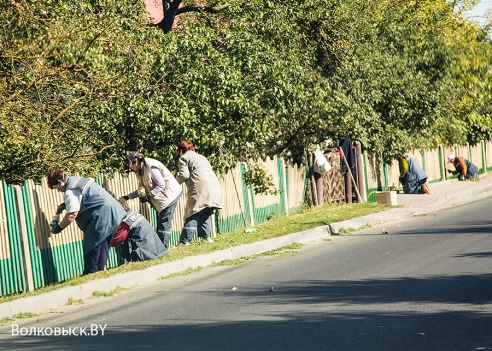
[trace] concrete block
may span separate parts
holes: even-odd
[[[379,204],[384,204],[397,205],[397,192],[395,191],[390,191],[386,192],[380,192],[376,193],[376,197],[378,205]]]

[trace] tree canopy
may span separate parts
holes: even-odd
[[[75,3],[62,0],[0,0],[0,149],[0,179],[13,182],[40,178],[57,168],[88,175],[122,170],[125,151],[139,149],[174,169],[176,162],[176,146],[182,139],[192,139],[200,152],[208,156],[219,171],[247,158],[276,154],[301,163],[306,149],[327,140],[334,144],[344,136],[360,141],[365,149],[391,158],[406,150],[491,139],[492,129],[492,45],[489,26],[482,27],[465,19],[460,13],[477,1],[413,0],[286,0],[281,2],[261,0],[241,1],[208,1],[205,5],[222,11],[181,11],[172,31],[148,24],[145,6],[140,1],[84,0]],[[183,1],[182,6],[194,7],[194,1]]]

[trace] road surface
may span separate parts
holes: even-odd
[[[81,305],[67,306],[35,318],[18,320],[0,327],[0,350],[204,350],[224,351],[247,350],[315,350],[346,351],[369,350],[434,350],[492,350],[492,200],[484,200],[477,203],[398,221],[342,236],[315,242],[281,258],[264,257],[236,266],[221,266],[131,289],[109,297],[90,299]]]

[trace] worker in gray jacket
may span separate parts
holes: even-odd
[[[212,242],[210,226],[210,216],[218,209],[222,208],[222,202],[221,189],[219,181],[212,168],[207,158],[195,152],[195,148],[191,140],[185,140],[179,144],[178,149],[180,157],[178,163],[178,172],[176,178],[180,184],[185,183],[187,188],[187,199],[184,217],[184,226],[181,233],[180,240],[180,245],[188,245],[196,232],[198,237],[207,242]]]
[[[83,243],[84,263],[83,275],[104,270],[107,260],[111,241],[126,214],[122,206],[105,190],[92,179],[83,177],[69,176],[62,170],[57,170],[50,173],[47,180],[49,188],[64,193],[64,203],[58,206],[57,215],[66,210],[66,214],[60,222],[52,225],[51,233],[58,234],[75,221],[84,235]]]
[[[84,262],[83,275],[104,270],[108,257],[110,247],[122,245],[122,255],[129,261],[156,259],[166,254],[167,250],[157,236],[150,223],[141,215],[135,212],[127,212],[118,201],[92,179],[74,176],[69,176],[62,170],[57,170],[50,173],[47,180],[49,188],[64,193],[64,202],[58,206],[57,212],[58,216],[66,209],[66,213],[62,220],[57,223],[52,223],[51,233],[58,234],[68,227],[72,222],[76,222],[79,228],[84,234],[83,244]]]

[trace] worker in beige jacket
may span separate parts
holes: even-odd
[[[131,151],[127,153],[127,161],[130,168],[136,175],[139,182],[140,188],[123,197],[125,200],[139,198],[141,203],[150,202],[152,206],[156,211],[158,215],[156,232],[167,250],[169,247],[171,232],[171,224],[177,203],[182,194],[182,187],[176,180],[172,174],[160,161],[150,158],[145,158],[141,152],[135,151]]]
[[[221,190],[219,182],[207,158],[195,152],[195,148],[191,140],[185,140],[179,144],[178,149],[180,157],[178,163],[178,172],[176,178],[180,184],[185,183],[187,188],[187,200],[184,218],[184,226],[181,233],[180,240],[180,245],[188,245],[197,232],[198,237],[207,242],[212,242],[210,226],[210,217],[217,209],[222,208],[221,194]]]

